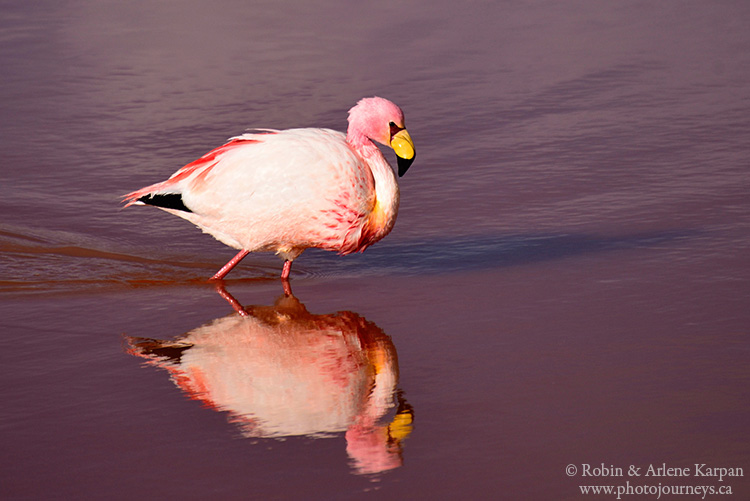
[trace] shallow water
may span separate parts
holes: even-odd
[[[580,485],[731,487],[735,500],[750,496],[748,296],[750,292],[750,148],[750,7],[743,2],[575,3],[387,3],[371,8],[265,3],[156,3],[143,8],[106,2],[3,5],[0,20],[0,154],[0,319],[3,360],[0,491],[4,498],[101,497],[341,498],[362,497],[581,499]],[[157,181],[248,127],[324,126],[344,130],[346,111],[358,99],[376,93],[401,105],[419,156],[401,183],[402,205],[394,232],[362,255],[340,257],[313,249],[295,262],[291,283],[295,299],[283,297],[278,257],[250,255],[219,291],[205,282],[234,252],[175,217],[146,207],[119,208],[121,194]],[[627,477],[629,465],[689,467],[690,476]],[[744,470],[744,476],[723,478],[697,476],[695,464]],[[585,466],[623,468],[625,476],[582,477]],[[238,303],[251,314],[240,319]]]

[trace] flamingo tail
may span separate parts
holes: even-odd
[[[144,195],[136,199],[134,203],[139,202],[143,204],[155,206],[157,207],[178,210],[186,212],[194,212],[185,205],[181,194],[178,193],[156,194],[150,194]]]

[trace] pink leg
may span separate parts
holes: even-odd
[[[288,278],[290,274],[292,263],[293,262],[289,260],[285,260],[282,272],[281,277],[284,280],[288,279]]]
[[[222,280],[241,260],[249,254],[249,251],[245,250],[242,250],[236,255],[227,263],[215,274],[208,280]]]

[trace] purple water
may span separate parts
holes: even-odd
[[[6,499],[258,498],[616,499],[617,495],[582,495],[580,485],[632,486],[634,500],[649,486],[711,486],[742,500],[750,496],[749,332],[750,320],[750,4],[743,2],[568,2],[381,3],[370,6],[219,2],[133,4],[108,2],[3,3],[0,7],[0,159],[0,350],[2,354],[0,495]],[[120,208],[120,195],[157,181],[249,127],[319,126],[345,130],[346,111],[362,96],[385,96],[403,107],[418,159],[401,181],[402,205],[394,232],[363,254],[343,257],[311,250],[296,260],[291,281],[295,299],[283,298],[278,257],[250,255],[229,277],[225,291],[252,313],[245,322],[206,279],[235,253],[180,219],[147,207]],[[688,476],[628,476],[628,467],[662,466],[688,469]],[[733,469],[734,477],[699,476],[695,464]],[[624,476],[582,476],[603,465]],[[702,497],[665,494],[662,499]]]

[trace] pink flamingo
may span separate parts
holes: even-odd
[[[153,205],[191,222],[223,243],[240,251],[210,279],[221,280],[250,252],[273,251],[285,260],[281,277],[288,279],[293,261],[307,248],[314,247],[346,254],[362,251],[388,234],[395,224],[399,203],[399,190],[396,177],[385,158],[373,141],[392,147],[397,155],[399,177],[405,173],[415,158],[413,142],[405,127],[403,111],[391,101],[377,97],[361,99],[349,112],[347,134],[320,128],[301,128],[280,131],[265,129],[231,138],[228,142],[178,170],[168,179],[125,195],[126,207],[135,204]]]

